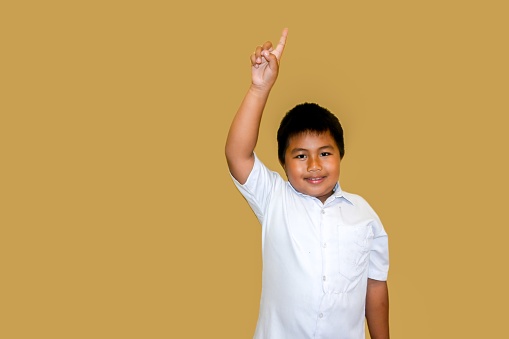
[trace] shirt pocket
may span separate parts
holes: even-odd
[[[371,224],[366,225],[344,226],[340,225],[338,226],[339,248],[339,271],[341,275],[353,283],[351,286],[355,286],[360,280],[368,268],[370,250],[374,235]]]

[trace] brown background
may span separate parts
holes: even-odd
[[[257,220],[230,181],[222,151],[229,123],[249,85],[249,56],[255,46],[269,39],[276,42],[283,27],[291,28],[279,78],[268,104],[257,151],[267,164],[278,171],[275,135],[282,114],[299,102],[314,100],[338,114],[346,131],[347,154],[342,164],[341,182],[344,189],[364,196],[378,212],[390,236],[391,268],[389,276],[392,338],[501,338],[505,333],[508,297],[506,277],[508,225],[507,133],[509,106],[508,6],[505,1],[317,1],[244,2],[223,0],[191,2],[145,1],[35,1],[0,5],[1,50],[0,139],[1,154],[0,255],[0,338],[250,338],[257,318],[261,276],[260,234]]]

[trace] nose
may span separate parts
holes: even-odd
[[[307,167],[308,172],[312,172],[319,171],[322,169],[321,163],[318,157],[310,157],[308,161]]]

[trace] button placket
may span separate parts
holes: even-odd
[[[326,280],[326,274],[328,271],[328,265],[330,264],[328,258],[328,254],[326,248],[326,244],[328,240],[328,235],[327,224],[325,216],[326,212],[323,206],[320,211],[321,217],[321,240],[322,244],[321,248],[322,256],[322,287],[324,292],[328,291]]]

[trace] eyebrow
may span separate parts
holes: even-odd
[[[295,148],[291,150],[290,153],[304,152],[309,151],[309,149],[301,148]],[[335,148],[331,145],[326,145],[318,148],[319,151],[326,149],[333,149]]]

